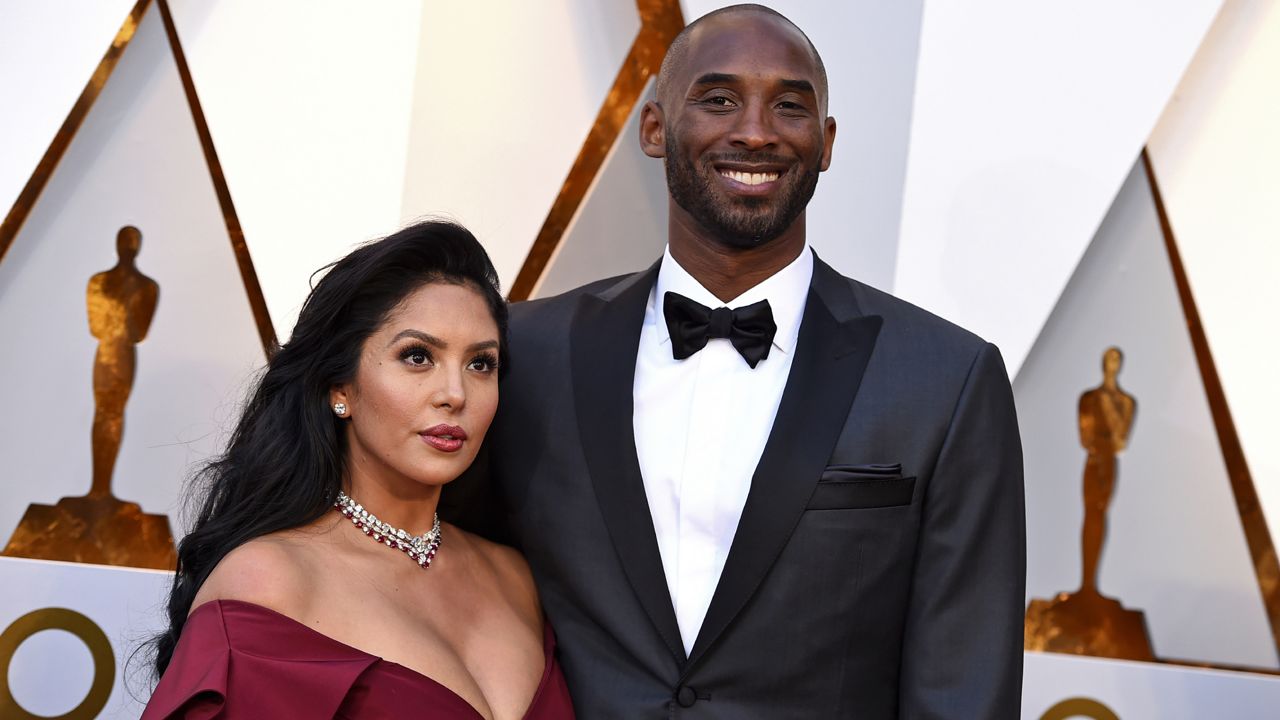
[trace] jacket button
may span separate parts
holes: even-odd
[[[679,688],[675,696],[678,704],[683,708],[688,708],[694,705],[697,700],[697,695],[694,688],[686,685]]]

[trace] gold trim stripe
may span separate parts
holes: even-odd
[[[78,130],[106,83],[127,46],[133,37],[144,13],[150,4],[150,0],[139,0],[132,9],[88,81],[85,87],[9,211],[0,225],[0,262],[4,257]]]
[[[1159,664],[1197,669],[1207,669],[1220,671],[1259,674],[1280,677],[1280,670],[1214,662],[1214,663],[1190,660],[1162,658],[1152,662]]]
[[[1237,432],[1179,252],[1147,148],[1143,147],[1141,156],[1154,201],[1175,281],[1221,448],[1233,494],[1253,563],[1277,652],[1280,653],[1280,569],[1274,545]]]
[[[528,299],[546,270],[570,223],[583,202],[609,151],[617,141],[649,78],[657,73],[668,46],[685,24],[678,0],[636,0],[642,26],[625,59],[586,139],[509,292],[509,299],[514,302]]]
[[[231,196],[196,90],[171,14],[167,0],[157,0],[167,35],[221,210],[246,293],[254,316],[265,355],[269,360],[279,347],[269,312]]]

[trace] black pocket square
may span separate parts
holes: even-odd
[[[820,482],[832,482],[891,479],[901,477],[902,467],[900,463],[889,463],[885,464],[832,465],[825,468]]]
[[[909,505],[913,496],[915,477],[901,477],[901,464],[871,464],[867,465],[833,465],[825,469],[806,507],[809,510],[822,510],[876,508]]]

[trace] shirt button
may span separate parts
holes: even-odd
[[[677,703],[683,708],[688,708],[694,705],[697,700],[697,695],[694,688],[686,685],[679,688],[676,694]]]

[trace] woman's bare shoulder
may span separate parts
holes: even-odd
[[[218,563],[202,585],[192,603],[192,610],[205,603],[215,600],[237,600],[257,604],[293,617],[300,611],[312,593],[314,582],[310,569],[312,553],[287,532],[273,534],[253,539],[232,550]]]

